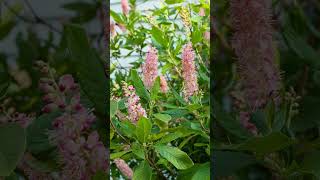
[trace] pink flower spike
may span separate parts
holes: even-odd
[[[117,158],[117,159],[114,160],[114,164],[115,163],[117,167],[123,175],[130,179],[133,177],[133,172],[132,170],[126,162],[122,159]]]
[[[150,46],[148,51],[146,55],[146,59],[145,64],[142,65],[143,79],[144,85],[149,89],[152,87],[155,80],[158,75],[158,53],[157,49],[151,46]]]
[[[133,90],[129,91],[128,89],[132,86],[128,86],[124,81],[122,86],[125,96],[128,97],[126,105],[128,109],[128,111],[129,119],[130,119],[132,123],[136,124],[136,122],[142,117],[147,117],[145,109],[143,108],[139,102],[140,98],[139,97],[135,92],[133,86],[132,87]]]
[[[124,15],[128,15],[130,8],[129,7],[128,0],[121,0],[121,5],[122,11]]]
[[[59,84],[59,88],[62,93],[63,91],[73,89],[75,86],[74,80],[72,76],[73,75],[65,75],[61,77],[60,76]]]
[[[210,41],[210,31],[206,31],[205,33],[204,31],[204,38],[209,41]]]
[[[184,88],[183,93],[184,91],[184,97],[187,102],[188,100],[188,98],[198,91],[197,74],[197,73],[194,60],[195,58],[195,54],[191,44],[190,42],[184,46],[182,54],[182,74],[184,82]]]
[[[94,146],[98,144],[99,140],[99,136],[97,132],[95,131],[94,131],[88,136],[87,145],[89,149],[90,147],[90,149],[94,147]]]
[[[56,105],[57,104],[51,103],[46,105],[42,108],[42,112],[47,113],[53,112],[53,111],[58,109],[58,106]]]
[[[276,102],[277,102],[278,94],[281,87],[281,82],[280,71],[275,60],[276,53],[275,52],[273,36],[274,30],[271,23],[272,21],[272,0],[231,0],[230,6],[232,25],[235,30],[232,41],[232,46],[238,59],[238,71],[244,90],[246,102],[252,112],[264,107],[270,98]]]
[[[204,8],[200,8],[199,15],[199,16],[203,16],[201,17],[205,16],[205,9]]]
[[[162,93],[166,93],[167,92],[169,88],[167,84],[167,82],[164,76],[161,75],[160,78],[160,88]]]

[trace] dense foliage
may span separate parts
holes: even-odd
[[[219,179],[320,179],[319,159],[320,155],[319,146],[319,105],[320,100],[319,85],[319,29],[320,5],[318,1],[287,1],[269,0],[243,1],[233,0],[229,1],[217,0],[214,5],[213,13],[214,33],[212,40],[214,67],[213,71],[214,77],[214,104],[213,135],[214,158],[214,175]],[[271,44],[270,35],[273,39]],[[280,72],[281,78],[277,77]]]
[[[113,179],[125,178],[140,179],[210,179],[210,147],[209,118],[210,114],[209,99],[209,89],[210,85],[209,72],[210,61],[209,56],[209,2],[204,0],[197,3],[186,2],[179,0],[167,0],[158,7],[152,7],[143,11],[138,11],[136,1],[122,1],[122,12],[117,13],[111,10],[112,21],[110,25],[111,38],[110,43],[111,67],[111,97],[110,112],[111,116],[110,135],[110,172]]]

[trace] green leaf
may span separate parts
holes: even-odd
[[[83,28],[79,26],[69,24],[65,26],[66,30],[68,48],[71,54],[72,58],[72,62],[76,67],[77,71],[77,75],[79,79],[80,83],[82,89],[89,98],[95,105],[95,110],[102,115],[106,115],[107,105],[107,92],[108,84],[107,79],[102,61],[95,50],[90,47],[86,34]]]
[[[256,162],[254,157],[250,155],[241,152],[223,151],[215,151],[213,152],[214,160],[214,170],[213,174],[216,176],[227,176],[232,175],[241,169],[255,163]]]
[[[114,100],[111,100],[110,103],[110,118],[113,118],[116,113],[116,112],[118,109],[118,102]]]
[[[203,107],[202,105],[198,104],[191,104],[186,107],[190,112],[194,111]]]
[[[273,132],[274,131],[279,131],[284,127],[286,120],[286,111],[282,110],[278,111],[280,112],[275,113],[275,116],[274,121],[272,125]]]
[[[166,114],[157,113],[153,115],[154,117],[166,123],[167,123],[172,119],[170,115]]]
[[[178,177],[177,180],[210,180],[210,164],[208,161],[207,163],[201,164],[196,164],[192,167],[186,170],[180,172]]]
[[[96,173],[92,178],[92,180],[104,180],[109,179],[109,174],[100,170],[96,172]]]
[[[132,152],[137,156],[142,159],[146,159],[145,158],[143,147],[136,142],[132,144]]]
[[[265,154],[281,150],[295,143],[294,142],[294,141],[285,135],[279,132],[275,132],[263,137],[254,137],[239,145],[237,149],[240,150],[242,150],[254,152],[261,154]]]
[[[128,152],[132,152],[130,151],[120,151],[122,152],[111,153],[110,155],[110,159],[113,159],[111,160],[118,158],[119,158],[128,153]]]
[[[258,111],[253,113],[251,117],[251,122],[253,122],[257,128],[259,132],[265,135],[266,134],[270,132],[270,130],[267,124],[267,119],[265,113],[261,110]]]
[[[151,180],[152,176],[152,170],[148,163],[146,161],[142,161],[144,162],[141,162],[134,172],[133,179],[134,180]]]
[[[169,42],[165,39],[164,34],[158,27],[153,26],[151,32],[151,36],[153,37],[155,41],[164,47],[167,47],[168,43]]]
[[[177,148],[164,145],[156,145],[155,148],[156,152],[157,152],[164,158],[174,165],[176,168],[180,170],[187,169],[193,166],[194,164],[190,157],[184,152]]]
[[[25,131],[22,127],[17,124],[10,124],[1,126],[0,127],[0,176],[9,176],[13,171],[22,157],[25,151],[26,145],[26,135]]]
[[[167,114],[168,114],[173,118],[179,118],[184,116],[188,114],[188,110],[182,109],[170,109],[172,110],[168,110],[161,112]]]
[[[151,132],[152,124],[150,120],[144,117],[142,117],[137,123],[136,130],[135,132],[137,137],[139,141],[143,143],[147,141],[148,137],[149,136]]]
[[[175,4],[184,2],[184,0],[166,0],[164,1],[168,4]]]
[[[305,156],[301,164],[301,171],[313,174],[319,178],[320,178],[320,151],[313,151],[313,152],[305,154]]]
[[[217,111],[216,114],[216,121],[226,130],[230,133],[241,139],[246,139],[252,136],[240,123],[239,121],[234,118],[229,114],[221,111],[222,112]]]
[[[124,24],[124,22],[121,17],[121,15],[120,17],[117,13],[110,9],[110,14],[115,21],[116,22],[120,24]]]
[[[136,126],[131,122],[127,120],[123,121],[120,124],[120,129],[122,133],[126,136],[131,138],[135,133],[136,129]]]
[[[159,142],[157,143],[161,144],[165,144],[177,139],[180,138],[188,136],[191,134],[195,133],[193,132],[188,130],[187,129],[184,133],[183,130],[178,130],[173,132],[169,134],[168,134],[161,138]]]
[[[192,177],[192,180],[210,180],[210,163],[206,163],[200,166]]]
[[[289,26],[288,26],[284,29],[283,34],[283,35],[289,47],[303,60],[308,64],[309,64],[315,67],[316,68],[320,68],[320,63],[318,59],[319,55],[307,42],[304,38],[300,36]]]
[[[143,98],[148,101],[150,100],[150,96],[148,92],[143,84],[143,83],[139,75],[138,76],[138,72],[134,69],[132,69],[131,72],[131,79],[136,90],[137,95],[141,97],[142,98]]]
[[[183,105],[187,104],[186,103],[184,99],[173,89],[172,88],[172,92],[175,98]]]
[[[194,29],[196,30],[192,32],[192,44],[195,44],[201,42],[203,34],[202,36],[202,34],[200,29]]]
[[[61,113],[55,112],[54,113],[46,114],[43,115],[34,120],[28,127],[27,130],[27,147],[28,151],[36,154],[40,152],[46,151],[54,147],[49,142],[47,131],[51,129],[53,120]]]
[[[158,76],[155,80],[153,86],[151,90],[151,98],[152,100],[156,100],[158,96],[158,94],[160,90],[160,77]]]
[[[15,26],[16,24],[16,22],[12,21],[10,21],[6,23],[1,23],[0,26],[0,40],[4,39],[11,31]]]

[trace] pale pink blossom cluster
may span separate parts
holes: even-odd
[[[199,15],[199,16],[203,16],[201,17],[205,16],[205,9],[204,8],[200,8]]]
[[[273,37],[273,29],[271,25],[271,0],[231,0],[231,10],[232,24],[235,30],[233,38],[232,45],[238,58],[239,70],[240,77],[244,86],[245,98],[252,112],[263,107],[267,102],[270,99],[277,101],[278,93],[280,86],[280,72],[276,64]]]
[[[210,41],[210,31],[206,31],[205,33],[204,31],[204,38],[209,41]]]
[[[192,43],[189,42],[189,43],[184,46],[182,54],[182,74],[184,82],[184,91],[183,89],[185,100],[188,101],[188,98],[196,93],[198,90],[197,73],[195,63],[194,61],[195,57],[195,53],[192,47]]]
[[[129,166],[123,159],[118,158],[114,160],[114,164],[115,163],[117,167],[123,175],[127,178],[132,179],[133,177],[133,172],[131,168]]]
[[[128,113],[129,117],[128,117],[131,121],[132,123],[136,124],[139,119],[139,118],[148,116],[146,114],[146,113],[145,109],[144,109],[139,101],[141,100],[137,94],[136,96],[135,89],[132,85],[127,86],[129,85],[125,82],[122,82],[122,86],[125,97],[128,97],[126,105],[128,109]]]
[[[43,112],[47,113],[58,110],[63,113],[53,121],[53,126],[54,130],[51,130],[49,134],[51,142],[57,146],[60,157],[60,160],[63,168],[60,175],[60,179],[70,179],[89,180],[98,170],[106,171],[108,166],[107,157],[107,151],[103,144],[99,139],[99,135],[96,131],[88,132],[91,125],[95,121],[95,116],[86,109],[80,102],[80,95],[79,86],[74,81],[73,77],[70,75],[63,75],[57,84],[54,79],[44,78],[40,81],[40,88],[46,93],[43,99],[46,105],[43,109]]]
[[[145,64],[142,65],[143,79],[144,84],[147,88],[151,89],[155,80],[158,75],[158,53],[157,49],[151,46],[150,46],[146,56]]]
[[[14,113],[3,112],[7,115],[1,116],[0,117],[0,126],[1,124],[14,123],[18,123],[21,127],[25,128],[33,121],[34,117],[30,115],[28,115],[24,113],[12,112]]]
[[[161,75],[160,78],[160,89],[162,93],[166,93],[167,92],[169,88],[166,80],[164,76]]]
[[[121,0],[121,5],[122,11],[124,15],[128,15],[130,8],[128,2],[128,0]]]

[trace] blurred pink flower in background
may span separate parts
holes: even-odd
[[[206,31],[205,33],[204,31],[204,38],[209,41],[210,41],[210,31]]]
[[[266,0],[244,1],[238,0],[231,0],[231,10],[232,24],[235,31],[233,38],[232,45],[238,58],[238,68],[241,80],[244,87],[245,98],[248,106],[249,106],[251,112],[263,107],[270,98],[277,102],[277,96],[280,86],[280,71],[276,64],[273,37],[273,29],[271,23],[271,8],[272,0]]]
[[[150,46],[148,51],[146,55],[146,59],[144,64],[142,65],[143,79],[144,85],[149,89],[152,87],[155,80],[158,75],[158,53],[157,49],[151,46]]]
[[[122,11],[124,15],[128,15],[130,8],[129,7],[128,0],[121,0],[121,5]]]
[[[184,91],[183,89],[185,100],[188,101],[188,98],[198,91],[197,74],[197,73],[194,60],[195,59],[195,55],[194,51],[192,47],[192,43],[189,42],[189,43],[184,46],[182,54],[182,74],[184,82]]]
[[[111,37],[115,37],[116,35],[115,24],[112,20],[110,23],[110,31]]]
[[[205,16],[205,9],[204,8],[200,8],[199,15],[200,16]]]
[[[54,80],[48,80],[47,78],[43,78],[40,82],[40,87],[47,87],[43,90],[50,89],[50,91],[43,91],[46,93],[43,98],[44,102],[47,104],[43,110],[46,114],[47,113],[57,110],[61,111],[61,115],[54,119],[53,124],[53,130],[49,130],[49,137],[52,144],[57,146],[60,157],[60,161],[62,166],[62,170],[59,175],[61,180],[74,179],[88,180],[99,170],[106,170],[108,166],[107,155],[107,151],[103,144],[99,139],[99,135],[96,131],[90,132],[87,137],[88,131],[95,119],[94,114],[86,109],[80,102],[80,90],[78,85],[74,81],[73,77],[70,75],[65,75],[60,78],[58,83],[55,83]]]

